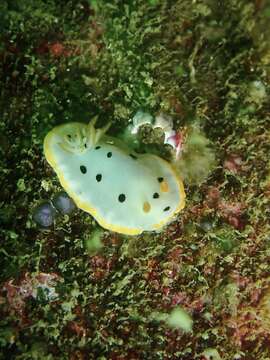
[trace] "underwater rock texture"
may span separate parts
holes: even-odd
[[[269,223],[270,181],[269,146],[270,130],[270,57],[269,2],[265,0],[192,1],[188,0],[82,1],[2,0],[0,4],[0,225],[0,329],[1,359],[185,359],[268,359],[270,330],[269,295],[270,227]],[[33,210],[42,199],[50,199],[62,189],[54,172],[46,163],[42,150],[43,139],[52,128],[62,123],[77,121],[86,123],[97,114],[99,127],[112,122],[110,134],[116,136],[125,130],[139,108],[154,116],[163,112],[172,118],[175,130],[186,134],[191,127],[199,128],[212,145],[217,161],[209,177],[202,182],[185,182],[188,204],[176,221],[159,233],[143,234],[132,239],[105,231],[88,251],[89,240],[96,229],[96,222],[87,214],[77,210],[72,217],[60,216],[50,230],[40,232],[32,218]],[[153,152],[169,159],[170,153],[159,134],[145,126],[140,132],[139,151]],[[50,279],[61,279],[49,287],[57,297],[50,297],[46,286],[37,286],[36,274],[45,274]],[[186,315],[175,317],[175,308],[182,309],[177,313]],[[29,295],[34,287],[39,296]]]

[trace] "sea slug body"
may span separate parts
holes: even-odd
[[[46,159],[56,172],[62,186],[79,208],[91,214],[102,227],[109,230],[129,235],[136,235],[146,231],[157,231],[174,219],[179,212],[185,205],[185,194],[182,181],[170,163],[155,155],[149,154],[139,154],[129,149],[126,145],[115,138],[104,135],[108,127],[95,129],[93,121],[88,124],[74,122],[58,126],[48,133],[44,141],[44,150]]]

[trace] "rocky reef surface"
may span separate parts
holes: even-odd
[[[0,214],[0,359],[63,359],[76,360],[173,359],[190,360],[269,359],[270,315],[270,156],[270,51],[270,2],[262,0],[193,1],[187,0],[82,1],[30,0],[26,2],[2,0],[0,6]],[[68,211],[72,205],[62,192],[63,198],[55,198],[63,189],[43,155],[43,138],[54,126],[71,121],[87,122],[97,115],[100,127],[112,122],[110,135],[122,137],[131,120],[139,110],[154,116],[164,114],[172,120],[174,130],[184,136],[183,151],[178,164],[185,176],[186,206],[175,221],[158,233],[147,233],[134,237],[124,236],[100,229],[92,217],[78,209]],[[137,147],[142,151],[152,151],[169,160],[171,156],[171,147],[164,143],[164,132],[146,125],[139,129]],[[43,204],[47,223],[42,228],[35,220],[35,212]],[[62,211],[55,210],[52,203],[59,199]],[[197,128],[200,135],[191,138],[190,131]],[[211,144],[211,150],[202,151],[206,142]],[[204,170],[210,163],[209,174],[205,177]]]

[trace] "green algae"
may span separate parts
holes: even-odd
[[[0,12],[0,80],[1,84],[0,155],[0,231],[1,291],[0,300],[1,322],[0,341],[2,349],[0,358],[19,359],[178,359],[192,359],[198,357],[265,359],[270,356],[267,343],[270,322],[266,307],[269,285],[269,140],[269,63],[269,6],[266,1],[164,1],[72,1],[64,2],[34,0],[26,3],[2,1]],[[52,127],[61,123],[75,120],[87,122],[98,114],[100,126],[110,120],[113,124],[111,133],[115,135],[123,131],[139,108],[154,115],[163,112],[173,117],[175,129],[183,130],[196,124],[213,146],[209,157],[217,159],[210,176],[197,183],[186,181],[187,205],[178,220],[158,234],[147,234],[131,239],[106,232],[102,235],[102,249],[90,255],[84,243],[94,235],[96,225],[92,217],[78,210],[70,216],[59,218],[50,230],[40,231],[32,221],[32,211],[41,200],[50,198],[61,189],[55,175],[46,163],[42,151],[43,138]],[[43,273],[57,273],[63,280],[56,285],[58,299],[54,301],[43,298],[22,297],[9,282],[21,289],[28,280],[27,273],[33,275]],[[193,333],[188,336],[150,318],[153,313],[170,313],[178,305],[193,316]],[[143,147],[148,140],[157,145],[162,154],[160,136],[145,127],[140,136]]]

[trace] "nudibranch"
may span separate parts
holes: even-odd
[[[185,194],[183,184],[179,176],[170,163],[153,154],[142,154],[136,153],[118,139],[105,135],[109,125],[99,129],[95,129],[95,120],[88,124],[73,122],[58,126],[51,130],[46,136],[44,142],[45,157],[56,173],[62,186],[79,208],[91,214],[103,228],[120,233],[130,235],[136,235],[146,231],[156,231],[161,230],[163,226],[171,222],[185,205]]]

